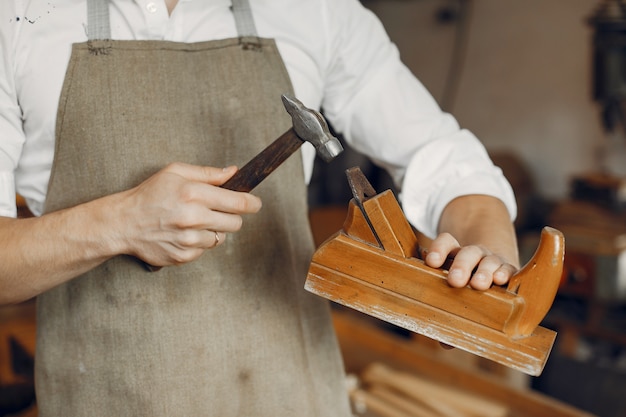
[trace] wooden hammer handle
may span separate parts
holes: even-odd
[[[304,143],[296,134],[292,127],[264,149],[245,165],[232,177],[227,182],[222,185],[223,188],[235,191],[245,192],[249,192],[253,189],[277,168]]]

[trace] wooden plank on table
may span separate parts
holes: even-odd
[[[350,394],[351,401],[354,403],[359,414],[366,412],[374,413],[379,417],[421,417],[409,413],[397,407],[386,400],[372,393],[362,389],[354,389]],[[441,417],[439,416],[423,416],[426,417]]]
[[[368,388],[367,391],[373,395],[402,410],[409,413],[413,417],[446,417],[441,414],[426,406],[414,400],[396,392],[387,387],[375,385]]]
[[[593,417],[594,415],[534,391],[515,388],[506,385],[503,380],[480,372],[467,372],[441,360],[426,349],[419,349],[409,341],[384,330],[370,321],[361,319],[351,312],[346,313],[337,310],[333,313],[335,327],[348,372],[358,374],[372,362],[382,362],[393,367],[416,373],[429,380],[460,389],[507,405],[511,411],[511,417]]]
[[[372,384],[380,384],[391,388],[418,402],[423,404],[445,417],[506,417],[510,414],[507,406],[489,399],[455,388],[436,383],[409,372],[401,372],[378,362],[369,365],[362,373],[362,378],[364,382]]]

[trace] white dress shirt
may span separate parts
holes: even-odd
[[[398,50],[390,41],[378,19],[356,0],[249,0],[259,36],[275,39],[292,81],[296,96],[309,108],[323,108],[329,121],[353,148],[367,155],[376,163],[388,170],[402,190],[401,198],[407,218],[414,226],[431,237],[435,236],[440,214],[447,203],[458,196],[470,194],[492,195],[503,200],[513,219],[516,213],[515,200],[511,188],[499,169],[491,163],[483,146],[472,133],[460,128],[453,117],[441,111],[432,97],[400,61]],[[21,193],[36,216],[42,213],[54,154],[55,124],[59,97],[73,43],[86,41],[86,0],[0,0],[0,216],[16,216],[15,193]],[[170,17],[163,0],[112,0],[110,6],[112,38],[123,40],[163,40],[181,42],[196,42],[237,36],[229,0],[180,0]],[[303,154],[306,178],[310,178],[315,153],[312,147],[305,147]]]

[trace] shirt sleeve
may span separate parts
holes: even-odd
[[[390,40],[378,18],[355,0],[328,0],[327,5],[330,9],[328,34],[332,47],[326,77],[325,98],[322,105],[329,120],[350,146],[371,158],[374,163],[386,169],[401,190],[400,198],[408,220],[420,231],[430,237],[436,236],[439,219],[444,208],[452,199],[463,195],[480,194],[493,196],[503,200],[513,220],[516,215],[516,206],[512,189],[499,168],[494,166],[481,142],[470,132],[461,128],[454,117],[442,111],[432,96],[401,61],[398,50]]]
[[[3,1],[0,5],[0,14],[4,19],[9,15],[8,21],[4,21],[0,26],[0,166],[0,216],[11,217],[17,217],[14,174],[24,142],[21,113],[17,98],[13,75],[13,46],[14,32],[18,23],[14,16],[18,15],[15,9],[13,1]]]

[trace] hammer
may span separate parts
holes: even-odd
[[[282,94],[282,101],[285,108],[292,118],[292,127],[252,159],[221,187],[230,190],[248,192],[252,190],[279,166],[305,142],[311,143],[316,149],[318,155],[326,162],[330,162],[344,150],[338,139],[331,134],[325,120],[320,113],[306,107],[298,99],[286,94]]]
[[[292,127],[253,158],[225,183],[221,187],[230,190],[244,192],[250,192],[306,142],[313,144],[319,156],[326,162],[330,162],[343,151],[343,147],[337,138],[330,133],[327,123],[320,113],[304,106],[299,100],[287,94],[282,94],[282,101],[285,108],[292,118]],[[144,263],[147,270],[153,272],[160,270],[161,268]]]

